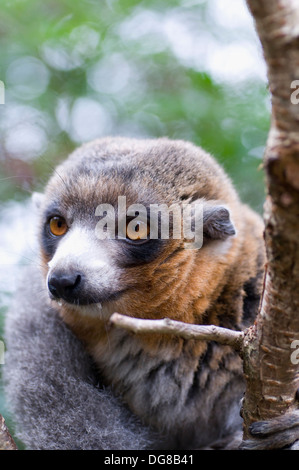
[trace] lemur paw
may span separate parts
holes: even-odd
[[[239,449],[246,450],[255,450],[280,449],[284,448],[292,450],[299,450],[299,409],[285,414],[277,418],[266,421],[259,421],[252,424],[249,429],[252,436],[250,439],[243,440]]]

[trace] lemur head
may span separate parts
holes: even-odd
[[[81,147],[56,169],[46,188],[41,205],[42,216],[40,237],[42,258],[45,269],[46,282],[50,297],[61,305],[62,310],[80,312],[84,315],[104,317],[113,311],[146,318],[169,317],[191,322],[202,315],[220,287],[225,270],[230,266],[235,256],[238,239],[235,234],[238,229],[238,198],[228,178],[213,158],[199,148],[184,142],[165,139],[151,140],[138,140],[118,138],[96,140]],[[194,243],[197,227],[200,232],[199,244]],[[174,206],[181,209],[180,215],[175,216]],[[189,225],[189,232],[182,229],[185,224]],[[170,232],[162,232],[167,226]],[[183,207],[186,211],[184,218]]]

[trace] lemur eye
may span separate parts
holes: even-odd
[[[147,238],[150,233],[150,228],[149,224],[144,222],[144,221],[134,219],[128,223],[127,222],[126,233],[127,238],[134,241],[137,240],[147,239]]]
[[[61,236],[65,234],[68,228],[67,224],[64,218],[59,216],[55,216],[51,218],[49,222],[49,227],[52,234],[56,236]]]

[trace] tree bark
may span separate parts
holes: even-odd
[[[0,415],[0,450],[17,450],[17,447],[6,426],[4,418]]]
[[[247,0],[249,8],[255,20],[256,26],[263,48],[268,70],[269,87],[272,97],[272,120],[264,160],[267,194],[264,212],[267,261],[264,289],[259,314],[255,325],[248,333],[243,357],[245,377],[247,384],[243,408],[244,428],[244,440],[249,436],[249,426],[253,421],[267,420],[298,408],[296,393],[299,386],[299,365],[291,361],[292,342],[299,339],[299,177],[299,105],[291,103],[291,95],[294,91],[291,87],[294,80],[299,77],[299,6],[294,0]]]

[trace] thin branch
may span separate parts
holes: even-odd
[[[149,333],[157,333],[177,336],[186,339],[192,339],[208,341],[215,341],[221,344],[228,345],[239,351],[242,349],[244,333],[212,325],[195,325],[177,321],[167,318],[156,320],[143,319],[135,318],[117,313],[113,313],[110,319],[111,323],[116,326],[138,334]]]

